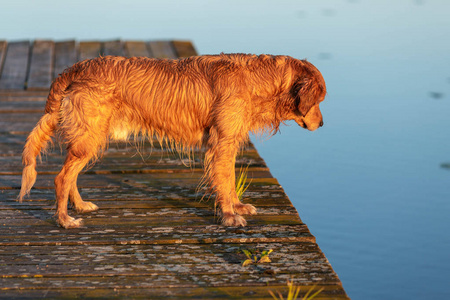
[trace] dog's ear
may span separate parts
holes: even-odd
[[[302,116],[305,116],[314,105],[319,101],[320,91],[319,86],[314,78],[308,76],[308,77],[301,78],[297,81],[296,81],[292,87],[291,93],[292,93],[295,100],[295,106],[299,111]]]

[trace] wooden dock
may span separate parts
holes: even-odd
[[[232,299],[272,299],[269,290],[287,295],[287,279],[301,286],[301,296],[311,289],[316,290],[323,289],[315,299],[348,299],[339,279],[296,210],[253,146],[246,147],[237,160],[237,168],[249,165],[249,187],[243,200],[257,207],[259,215],[246,217],[249,226],[238,228],[218,225],[213,203],[203,200],[196,191],[201,175],[201,153],[196,153],[190,161],[176,153],[142,143],[138,152],[133,144],[112,144],[102,160],[79,177],[78,183],[82,197],[97,204],[101,208],[96,212],[80,215],[73,210],[70,215],[84,218],[84,228],[66,230],[57,226],[53,216],[55,209],[53,180],[63,163],[63,150],[56,144],[37,167],[39,175],[31,196],[22,203],[16,202],[21,178],[21,152],[27,135],[43,113],[47,92],[53,78],[64,69],[77,61],[101,55],[141,56],[174,58],[195,55],[196,51],[189,41],[101,41],[78,42],[31,41],[12,42],[0,41],[0,298],[129,298]],[[242,250],[248,250],[257,254],[272,249],[271,262],[241,266],[246,257]]]

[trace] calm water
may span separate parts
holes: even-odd
[[[16,40],[25,38],[78,39],[192,39],[200,53],[239,52],[281,54],[308,59],[322,71],[328,86],[328,97],[322,105],[325,126],[313,134],[293,125],[282,127],[281,134],[257,144],[257,148],[294,203],[341,279],[350,297],[354,299],[450,299],[450,281],[450,170],[440,166],[450,162],[450,0],[372,0],[276,1],[187,1],[72,1],[14,1],[2,2],[0,13],[0,39]]]

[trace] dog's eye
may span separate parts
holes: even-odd
[[[292,94],[295,96],[297,96],[297,95],[299,92],[301,88],[301,86],[297,84],[293,86],[291,92],[292,90]]]

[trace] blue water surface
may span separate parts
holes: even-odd
[[[200,54],[231,52],[286,54],[298,58],[307,58],[321,70],[327,83],[328,95],[322,106],[325,126],[312,134],[292,123],[281,128],[281,133],[268,140],[253,138],[259,151],[288,194],[342,281],[350,297],[356,299],[450,299],[450,221],[450,169],[444,167],[450,159],[450,0],[334,0],[308,1],[292,0],[270,1],[263,0],[229,1],[146,1],[142,0],[110,1],[33,1],[15,0],[2,3],[0,11],[0,39],[14,40],[42,38],[57,39],[139,39],[188,39],[193,41]]]

